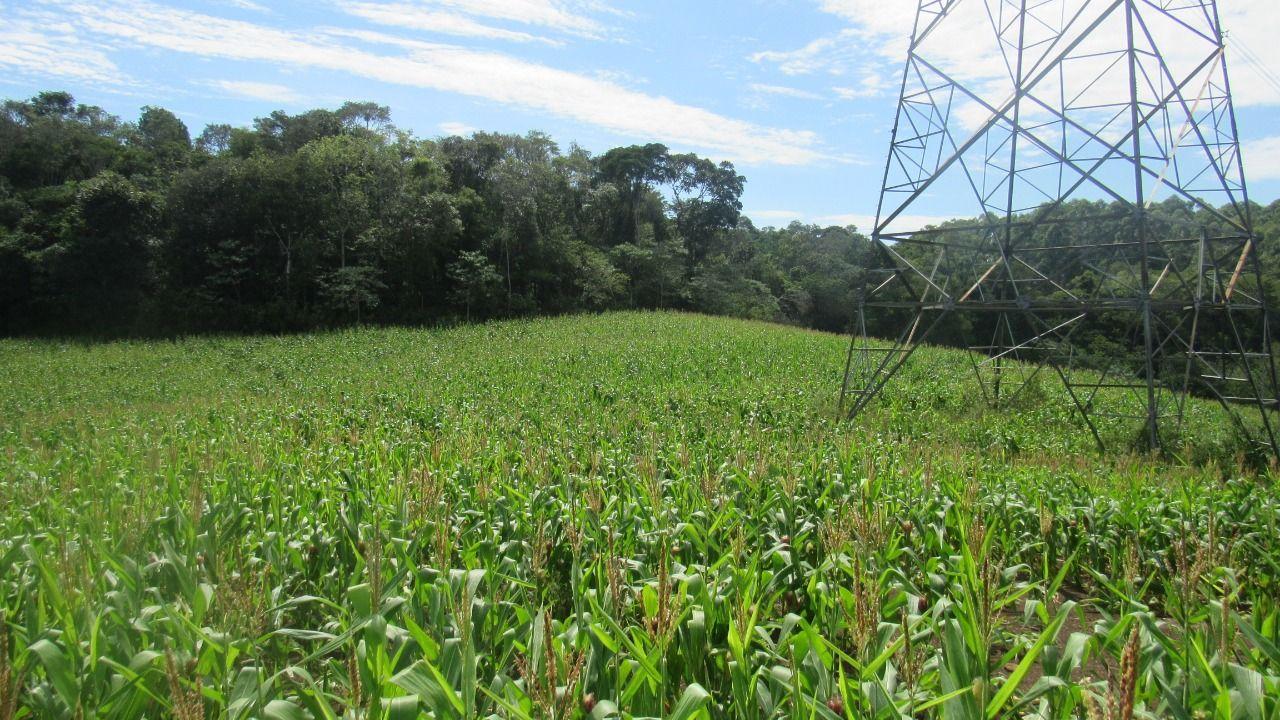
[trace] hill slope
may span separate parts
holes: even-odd
[[[961,353],[925,349],[872,414],[853,426],[832,420],[845,339],[777,326],[689,315],[632,313],[503,323],[436,331],[358,330],[318,335],[95,345],[0,341],[1,588],[23,705],[42,718],[93,708],[135,718],[169,706],[285,717],[295,705],[318,717],[360,706],[412,718],[414,702],[438,715],[545,713],[551,705],[652,716],[688,709],[742,717],[911,711],[945,696],[948,714],[1005,713],[1018,702],[1045,701],[1046,716],[1067,717],[1081,701],[1080,683],[1118,667],[1132,627],[1132,657],[1164,660],[1140,673],[1136,700],[1158,715],[1212,706],[1221,693],[1258,687],[1274,713],[1280,662],[1275,651],[1280,499],[1265,482],[1207,468],[1171,466],[1136,457],[1101,457],[1048,381],[1023,404],[993,412],[981,405]],[[1224,455],[1233,442],[1212,406],[1194,405],[1188,455]],[[1106,431],[1119,441],[1132,430],[1117,424]],[[1171,639],[1201,642],[1198,655]]]

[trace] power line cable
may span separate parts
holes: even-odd
[[[1280,76],[1270,69],[1258,54],[1242,41],[1233,35],[1228,35],[1228,41],[1235,50],[1239,52],[1247,65],[1257,72],[1260,77],[1272,88],[1280,94]]]
[[[1259,56],[1248,46],[1241,41],[1233,38],[1230,41],[1233,46],[1244,58],[1247,64],[1257,72],[1270,84],[1280,83],[1280,76],[1278,76],[1268,68]]]
[[[1226,38],[1228,43],[1245,59],[1247,64],[1266,77],[1270,80],[1276,77],[1274,73],[1254,50],[1245,42],[1235,35],[1229,34]]]

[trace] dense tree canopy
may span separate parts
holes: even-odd
[[[292,115],[278,110],[245,128],[213,123],[195,137],[177,116],[161,107],[144,107],[137,122],[126,122],[63,92],[46,92],[26,101],[6,101],[0,109],[0,333],[129,333],[212,331],[279,331],[362,323],[415,323],[618,308],[678,308],[780,321],[837,331],[849,328],[856,291],[877,259],[868,240],[853,228],[806,226],[758,229],[740,213],[745,179],[730,165],[652,144],[617,148],[596,157],[576,145],[565,150],[543,133],[421,139],[393,126],[389,108],[366,102]],[[1256,213],[1268,258],[1280,226],[1279,202]]]
[[[48,92],[26,101],[7,101],[0,119],[0,333],[110,333],[196,331],[276,331],[367,322],[407,323],[627,307],[696,309],[837,328],[867,240],[848,230],[795,226],[783,231],[759,231],[740,215],[744,178],[730,165],[652,145],[618,148],[596,157],[576,145],[564,151],[544,133],[420,139],[393,126],[389,109],[372,103],[347,103],[335,111],[319,109],[293,115],[278,110],[244,128],[214,123],[195,136],[171,111],[146,106],[136,123],[124,122],[63,92]]]

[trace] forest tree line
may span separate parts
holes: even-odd
[[[388,107],[358,102],[291,115],[278,110],[246,127],[212,124],[195,136],[170,110],[148,106],[130,123],[60,92],[45,92],[27,101],[7,100],[0,111],[0,334],[139,334],[220,331],[288,331],[366,323],[416,324],[624,308],[673,308],[783,322],[839,332],[850,328],[858,292],[880,261],[867,238],[852,228],[794,224],[784,228],[757,228],[740,212],[745,179],[732,166],[655,144],[617,148],[596,156],[573,144],[565,150],[542,132],[422,139],[394,126]],[[1279,201],[1256,212],[1265,250],[1280,236]]]
[[[146,106],[136,122],[125,122],[64,92],[46,92],[26,101],[6,101],[0,114],[0,331],[5,334],[284,331],[359,323],[417,323],[623,308],[679,308],[839,329],[848,323],[847,301],[870,245],[850,229],[795,226],[787,230],[758,230],[741,213],[742,176],[731,166],[650,143],[594,155],[575,145],[564,150],[543,133],[421,139],[392,125],[389,108],[367,102],[291,115],[277,111],[245,128],[211,124],[196,136],[169,110]]]

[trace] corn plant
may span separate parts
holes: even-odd
[[[1191,399],[1177,453],[1098,455],[1061,394],[1045,385],[1036,404],[988,409],[964,375],[969,361],[958,352],[925,348],[858,424],[836,422],[832,400],[845,343],[838,337],[770,325],[669,313],[630,313],[428,330],[357,330],[300,336],[80,344],[0,341],[0,718],[143,718],[398,719],[405,718],[1097,718],[1280,719],[1280,498],[1272,478],[1212,404]],[[1098,429],[1119,447],[1133,430],[1117,418]]]

